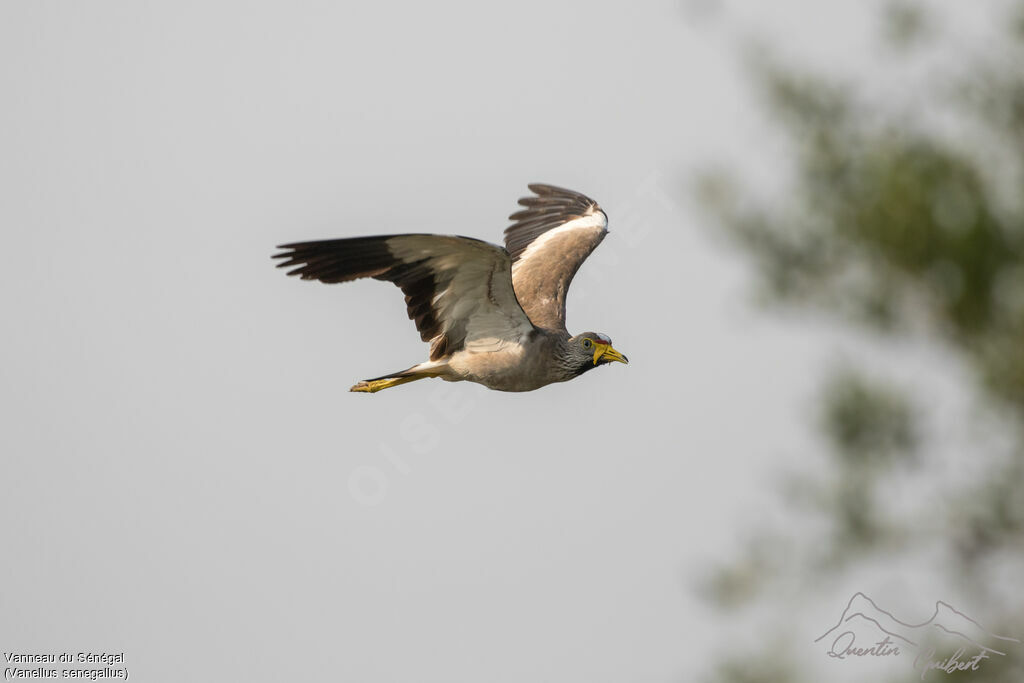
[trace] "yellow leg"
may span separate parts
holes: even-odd
[[[412,375],[402,377],[388,378],[369,381],[361,381],[350,388],[350,392],[358,392],[375,393],[381,390],[389,388],[428,377],[430,375]]]

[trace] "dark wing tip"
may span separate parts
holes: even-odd
[[[391,255],[387,247],[387,241],[391,236],[352,238],[287,243],[277,246],[281,251],[271,256],[278,268],[294,268],[286,273],[290,276],[297,275],[304,279],[333,283],[345,282],[364,277],[374,277],[399,264],[400,260]]]
[[[300,255],[301,251],[317,244],[316,242],[294,242],[290,243],[277,245],[275,249],[281,250],[271,255],[270,259],[293,259]],[[285,262],[275,264],[279,267],[283,267],[289,264]]]
[[[302,242],[294,242],[283,244],[279,244],[274,248],[281,250],[293,250],[314,245],[318,243],[317,241],[306,241]]]
[[[512,224],[505,231],[506,248],[515,259],[529,243],[545,232],[566,222],[598,211],[603,212],[595,201],[578,192],[557,186],[541,183],[529,183],[528,188],[535,194],[518,199],[518,203],[522,208],[508,216]]]
[[[559,194],[573,196],[579,195],[579,193],[562,187],[544,183],[529,183],[527,186],[529,190],[540,196],[546,195]]]
[[[303,279],[311,279],[305,274],[307,261],[300,252],[301,243],[292,243],[290,244],[278,245],[276,248],[282,251],[271,255],[271,259],[279,261],[274,265],[278,268],[287,268],[295,266],[300,266],[292,270],[287,273],[288,276],[301,275]]]
[[[531,183],[526,186],[534,195],[519,199],[518,204],[525,206],[555,206],[560,205],[566,208],[574,208],[582,212],[589,208],[598,208],[597,202],[582,193],[559,186],[543,183]]]

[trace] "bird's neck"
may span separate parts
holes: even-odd
[[[550,332],[553,351],[550,356],[553,360],[555,373],[560,376],[560,381],[567,381],[584,373],[589,367],[580,367],[579,360],[573,352],[571,337],[566,331]]]

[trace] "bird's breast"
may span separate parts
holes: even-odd
[[[461,379],[482,384],[491,389],[503,391],[529,391],[558,380],[553,378],[548,369],[548,364],[531,352],[529,345],[517,344],[509,344],[496,351],[463,350],[456,352],[448,362],[449,369]]]

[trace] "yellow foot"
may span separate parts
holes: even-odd
[[[409,376],[405,377],[389,378],[369,381],[361,381],[350,388],[350,392],[358,392],[373,393],[422,378],[418,376]]]

